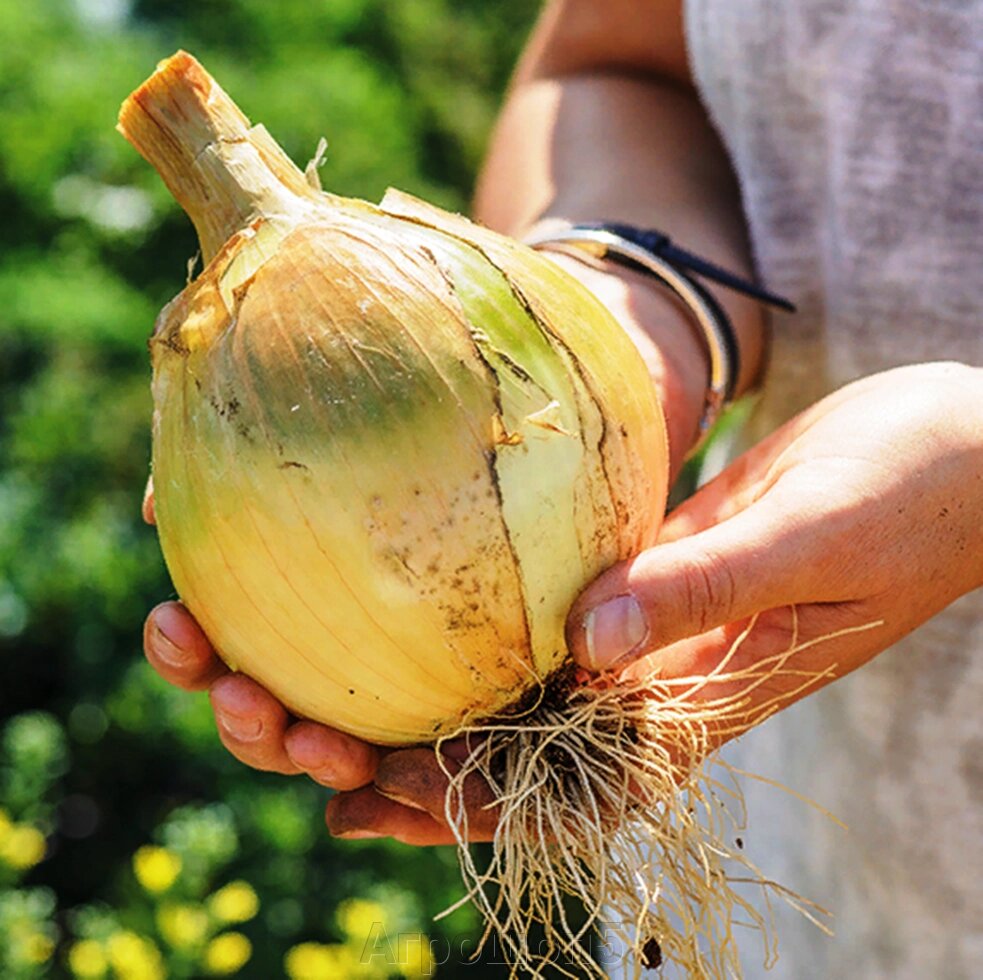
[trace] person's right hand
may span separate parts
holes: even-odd
[[[271,693],[249,677],[231,672],[220,660],[192,615],[177,601],[164,602],[151,611],[145,623],[144,643],[147,660],[164,679],[187,691],[208,690],[221,742],[237,759],[256,769],[287,774],[304,773],[322,785],[339,791],[328,804],[326,818],[331,835],[345,839],[367,839],[388,836],[404,843],[421,846],[453,843],[456,839],[449,827],[406,796],[417,794],[429,800],[439,788],[443,793],[443,775],[431,748],[383,749],[314,721],[293,718]],[[485,785],[469,779],[467,794],[469,812],[473,810],[471,837],[474,841],[492,839],[495,819],[484,807],[489,798]],[[451,744],[444,753],[451,762],[463,757],[460,744]]]
[[[376,747],[312,721],[293,719],[281,703],[263,687],[244,675],[234,673],[220,660],[190,613],[178,602],[164,602],[151,611],[146,621],[144,633],[145,654],[151,665],[165,680],[187,691],[208,690],[220,739],[235,757],[253,768],[287,774],[306,773],[318,782],[339,790],[355,789],[374,780],[379,754]]]

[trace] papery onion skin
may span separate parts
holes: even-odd
[[[567,660],[563,622],[574,598],[602,569],[653,544],[665,504],[667,465],[665,429],[651,380],[633,344],[599,302],[549,259],[494,233],[394,191],[378,206],[319,193],[275,147],[263,129],[238,123],[226,95],[189,55],[170,58],[123,106],[120,129],[163,175],[196,223],[208,262],[203,272],[163,312],[152,337],[155,504],[161,543],[176,589],[226,662],[260,681],[296,713],[384,745],[427,742],[508,710]],[[219,137],[207,129],[213,113],[224,112]],[[187,150],[161,149],[161,133]]]

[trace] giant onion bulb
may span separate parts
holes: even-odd
[[[565,659],[564,618],[578,591],[603,569],[652,543],[666,498],[666,442],[659,407],[639,354],[603,307],[547,258],[469,222],[392,191],[379,206],[320,193],[260,127],[254,127],[188,55],[167,62],[125,105],[119,122],[125,134],[157,168],[198,229],[206,268],[162,313],[153,335],[155,500],[161,544],[177,590],[227,661],[260,681],[298,713],[379,743],[412,744],[454,732],[464,723],[498,714],[561,667]]]
[[[159,537],[176,588],[226,662],[260,681],[296,713],[376,742],[397,745],[433,743],[467,731],[485,736],[453,783],[446,813],[464,846],[468,828],[460,799],[464,776],[478,769],[504,803],[490,871],[480,871],[461,850],[473,896],[497,926],[517,968],[539,969],[524,937],[531,917],[547,922],[548,954],[563,949],[581,974],[600,975],[560,911],[563,892],[584,898],[595,923],[605,902],[612,902],[632,924],[625,934],[650,963],[665,956],[703,976],[736,970],[730,926],[734,902],[720,864],[728,849],[717,799],[691,775],[739,700],[694,700],[693,687],[653,683],[572,685],[564,634],[565,615],[577,593],[604,568],[653,544],[666,501],[667,451],[663,419],[647,371],[631,342],[599,302],[547,258],[488,230],[392,190],[378,206],[321,192],[315,172],[301,173],[266,132],[250,122],[193,58],[182,52],[166,61],[123,105],[119,128],[157,170],[197,227],[205,268],[163,311],[153,332],[153,468]]]

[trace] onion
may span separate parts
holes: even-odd
[[[678,685],[648,681],[576,683],[564,638],[565,615],[578,592],[603,569],[654,544],[665,505],[668,466],[664,424],[648,373],[632,343],[604,307],[549,259],[479,226],[392,190],[378,206],[321,192],[315,173],[299,171],[261,126],[253,126],[194,58],[182,52],[167,60],[123,105],[118,128],[161,175],[196,226],[206,267],[162,312],[152,335],[155,505],[161,545],[177,591],[227,663],[261,682],[295,713],[383,745],[434,744],[465,733],[477,736],[469,760],[453,774],[447,805],[471,894],[498,932],[518,971],[563,954],[578,976],[603,976],[561,913],[563,893],[578,895],[596,927],[606,904],[631,925],[621,931],[644,961],[675,960],[699,976],[735,974],[736,954],[728,935],[734,907],[762,920],[731,892],[722,862],[731,851],[716,795],[699,787],[699,765],[743,700],[694,698],[701,681]],[[462,785],[476,771],[489,782],[502,811],[490,869],[477,869],[468,850]],[[546,923],[546,952],[529,949],[528,923]]]
[[[161,543],[176,589],[226,660],[265,685],[297,713],[382,744],[413,744],[454,732],[466,722],[497,715],[565,663],[564,618],[577,593],[603,569],[653,543],[665,502],[667,458],[664,428],[652,385],[634,346],[602,306],[544,256],[401,193],[390,192],[378,207],[321,193],[258,126],[254,128],[189,55],[171,58],[124,106],[119,126],[162,175],[198,228],[206,269],[163,312],[153,334],[155,504]]]

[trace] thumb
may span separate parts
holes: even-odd
[[[576,662],[592,671],[621,666],[651,651],[770,608],[822,599],[821,562],[813,560],[823,546],[816,533],[782,511],[766,497],[721,523],[696,534],[655,547],[606,571],[578,597],[567,620],[567,641]]]

